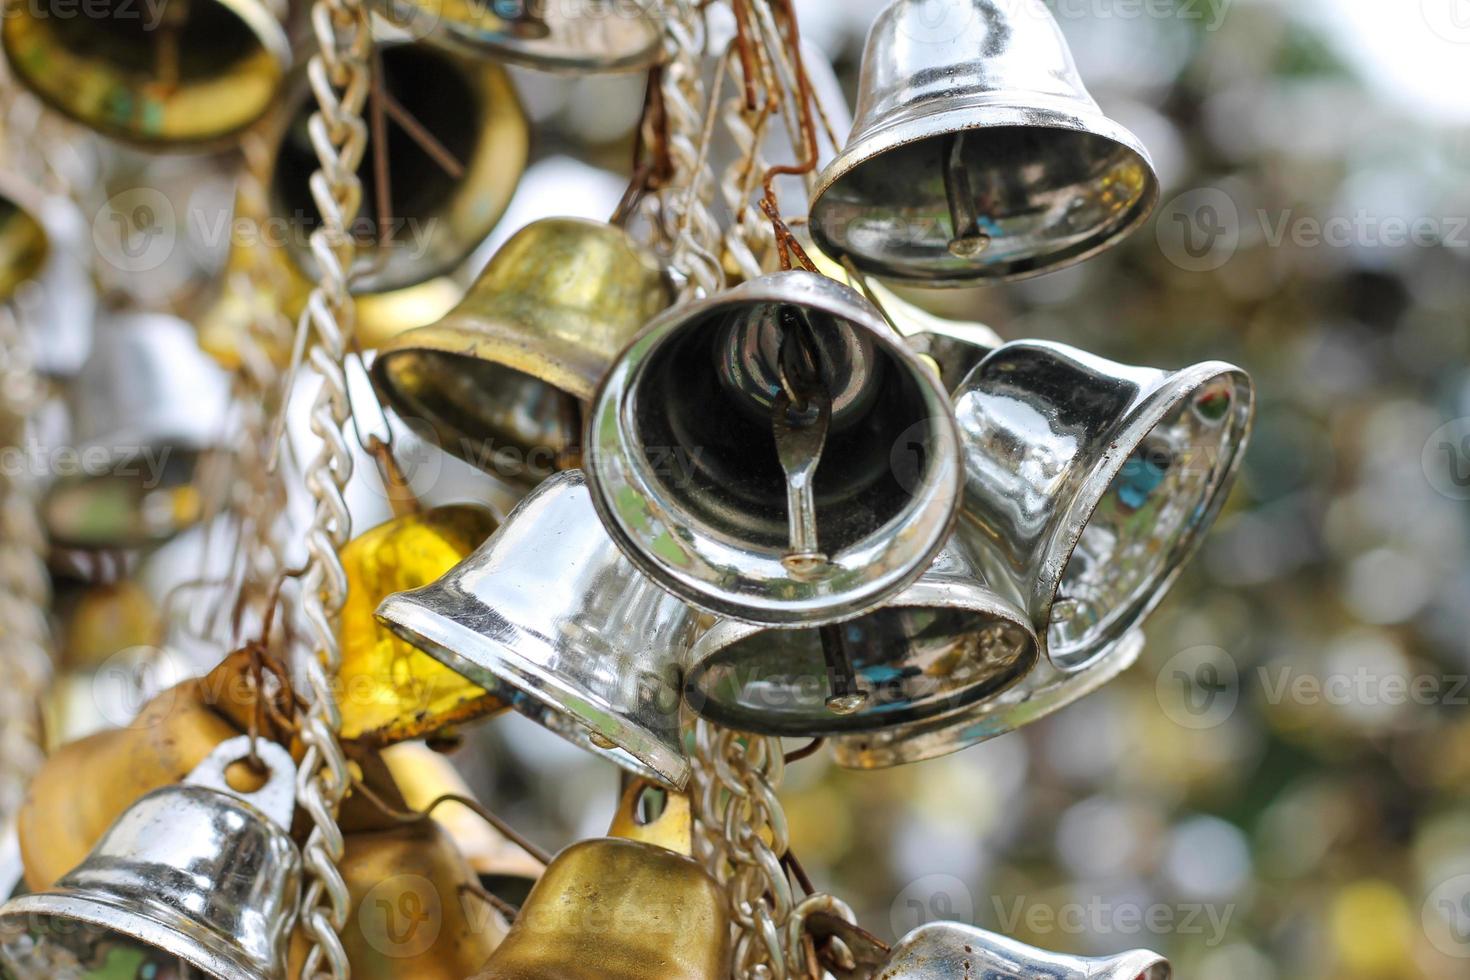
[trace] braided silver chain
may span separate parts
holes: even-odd
[[[352,474],[352,458],[344,430],[351,413],[343,364],[356,326],[349,280],[356,251],[348,230],[360,209],[362,190],[356,172],[365,152],[368,132],[361,113],[370,89],[371,24],[361,0],[313,0],[311,22],[319,47],[308,64],[308,77],[318,105],[307,127],[320,167],[310,178],[310,190],[323,221],[311,234],[310,245],[319,278],[303,313],[303,328],[310,326],[312,341],[307,363],[322,382],[310,414],[310,430],[322,441],[317,455],[305,466],[304,481],[314,501],[314,515],[306,534],[307,566],[301,581],[299,612],[309,647],[304,666],[308,705],[300,733],[306,750],[298,777],[298,799],[313,825],[303,852],[308,881],[303,897],[301,921],[311,941],[302,976],[346,980],[351,973],[340,935],[350,913],[348,889],[337,866],[345,846],[336,815],[351,783],[347,763],[338,736],[342,721],[334,690],[341,657],[335,628],[349,585],[337,552],[350,538],[351,523],[343,491]]]

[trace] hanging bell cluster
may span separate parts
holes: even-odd
[[[1119,364],[1046,339],[1003,342],[988,326],[944,321],[888,288],[993,284],[1062,269],[1123,241],[1154,207],[1159,183],[1143,145],[1092,101],[1042,0],[894,0],[873,24],[864,55],[855,125],[830,161],[755,173],[776,246],[760,259],[748,226],[699,242],[700,188],[675,186],[704,160],[691,125],[696,7],[640,0],[372,0],[385,41],[370,48],[370,116],[356,172],[351,356],[322,370],[317,282],[331,255],[309,233],[323,224],[321,76],[292,72],[281,11],[259,0],[173,0],[156,30],[20,12],[0,28],[14,75],[49,105],[98,133],[156,150],[218,145],[254,126],[256,192],[237,196],[292,233],[269,249],[232,241],[226,274],[257,285],[186,320],[113,301],[60,317],[88,325],[85,354],[38,364],[66,385],[71,438],[87,468],[50,480],[40,510],[51,547],[99,573],[85,583],[48,714],[55,738],[15,823],[28,892],[0,906],[0,975],[295,980],[320,952],[325,907],[298,912],[305,875],[341,874],[332,930],[353,976],[373,980],[726,980],[754,942],[779,943],[786,922],[755,925],[752,907],[780,892],[718,871],[722,860],[752,864],[785,833],[778,803],[691,750],[690,724],[739,731],[752,758],[760,736],[824,739],[839,766],[868,770],[930,759],[1014,730],[1098,690],[1138,659],[1144,626],[1224,505],[1250,429],[1254,391],[1244,371],[1213,360],[1174,371]],[[274,396],[242,385],[265,374],[286,393],[271,423],[291,423],[290,370],[309,358],[328,382],[308,424],[326,459],[299,480],[320,508],[301,540],[236,542],[237,566],[253,544],[277,547],[269,582],[229,569],[233,603],[213,610],[215,669],[154,691],[132,718],[100,731],[69,691],[98,690],[97,671],[167,641],[167,611],[149,607],[125,573],[241,503],[231,407]],[[651,71],[638,178],[608,222],[550,216],[516,229],[472,276],[530,158],[530,128],[506,63],[555,72]],[[624,770],[625,790],[609,837],[573,844],[546,862],[509,830],[494,832],[442,750],[473,723],[511,710]],[[1150,952],[1093,960],[1048,953],[960,923],[930,923],[886,947],[842,917],[816,913],[789,923],[832,977],[1169,980],[1169,963]],[[82,237],[42,195],[0,183],[0,302],[65,290]],[[405,428],[437,462],[469,462],[470,493],[416,495],[396,461]],[[324,486],[367,457],[380,465],[392,516]],[[741,19],[721,71],[743,74],[755,33],[780,32],[774,6]],[[754,130],[717,142],[724,192],[763,150]],[[341,740],[341,812],[328,812],[312,781],[332,739]],[[764,832],[706,819],[739,784],[747,814],[771,810]],[[261,312],[302,323],[297,343],[252,348]],[[340,610],[294,617],[276,607],[300,594],[342,597]],[[810,191],[805,221],[783,220],[774,179]],[[814,51],[795,44],[763,67],[776,79]],[[784,151],[803,157],[801,131],[818,127],[798,109]],[[323,683],[337,685],[330,711],[301,720]],[[295,460],[270,458],[264,469],[296,481]],[[326,432],[322,418],[349,415],[353,426]],[[758,212],[728,199],[732,223]]]

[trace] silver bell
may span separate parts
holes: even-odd
[[[881,769],[940,757],[1010,732],[1061,710],[1112,681],[1136,661],[1145,643],[1142,632],[1134,631],[1109,647],[1103,654],[1080,670],[1066,673],[1056,669],[1044,656],[1020,682],[984,700],[945,713],[866,732],[842,734],[830,740],[834,760],[844,768],[859,770]]]
[[[956,922],[938,921],[924,924],[904,935],[890,950],[862,930],[827,914],[804,915],[807,905],[797,907],[790,929],[806,929],[817,939],[838,938],[850,953],[854,968],[837,967],[830,972],[840,980],[854,980],[858,977],[881,977],[885,980],[960,980],[965,977],[993,980],[1171,980],[1173,970],[1168,960],[1159,954],[1141,949],[1104,957],[1082,957],[1041,949],[993,932]]]
[[[1119,364],[1061,344],[1026,340],[1001,346],[979,364],[954,393],[954,408],[963,438],[966,482],[960,532],[971,541],[990,585],[1027,610],[1051,664],[1065,672],[1085,667],[1142,622],[1163,597],[1222,507],[1241,459],[1253,416],[1253,387],[1242,370],[1221,362],[1204,362],[1175,372]]]
[[[44,500],[43,515],[52,540],[59,546],[83,550],[130,549],[164,541],[201,518],[205,496],[197,485],[207,460],[218,463],[226,434],[230,385],[226,373],[199,348],[193,330],[179,319],[164,314],[130,313],[107,316],[97,324],[90,356],[70,388],[75,464],[58,473]]]
[[[986,588],[962,540],[955,536],[930,567],[913,585],[871,612],[845,622],[819,627],[773,629],[722,619],[700,637],[691,652],[686,684],[686,699],[697,714],[730,728],[770,735],[817,737],[903,727],[996,697],[1026,676],[1036,664],[1038,644],[1024,612]]]
[[[846,148],[819,178],[811,210],[812,232],[827,253],[850,258],[862,270],[915,285],[952,286],[1019,279],[1073,264],[1116,243],[1145,220],[1158,198],[1158,181],[1147,152],[1132,133],[1104,115],[1084,87],[1060,29],[1042,0],[896,0],[878,17],[869,34],[862,65],[856,123]]]
[[[84,218],[71,201],[59,195],[48,195],[12,174],[0,174],[0,301],[12,307],[32,345],[31,355],[38,373],[54,377],[72,377],[81,368],[91,343],[96,299],[87,264],[92,246]]]
[[[261,788],[248,794],[231,788],[225,770],[250,755],[250,738],[244,735],[223,743],[181,784],[156,790],[134,803],[101,839],[88,858],[46,892],[14,898],[0,909],[0,972],[19,980],[75,980],[101,976],[179,978],[199,975],[227,980],[285,980],[289,939],[296,913],[302,862],[288,831],[295,808],[295,768],[288,752],[274,743],[257,741],[256,753],[270,771]]]
[[[500,693],[517,710],[575,743],[645,777],[682,789],[690,767],[680,739],[680,671],[696,625],[692,610],[641,575],[613,544],[597,518],[581,471],[567,470],[548,478],[518,505],[494,535],[450,572],[426,587],[389,596],[378,608],[377,616],[400,636],[484,688]]]
[[[958,444],[952,414],[937,378],[860,294],[826,276],[794,271],[761,277],[709,298],[674,308],[654,320],[617,359],[594,399],[587,431],[588,475],[598,513],[619,547],[655,582],[694,605],[727,617],[764,625],[815,625],[851,618],[877,606],[916,580],[947,540],[959,500]]]

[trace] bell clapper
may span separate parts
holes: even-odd
[[[992,239],[979,228],[979,217],[963,159],[964,133],[956,133],[945,137],[943,176],[947,202],[950,213],[952,236],[948,244],[948,251],[957,258],[973,259],[986,250]]]
[[[859,687],[841,624],[830,624],[818,628],[831,693],[825,702],[827,709],[836,715],[851,715],[862,709],[868,702],[870,695]]]

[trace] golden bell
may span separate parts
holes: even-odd
[[[498,698],[402,640],[373,618],[377,605],[390,594],[427,585],[453,568],[496,530],[497,522],[490,512],[477,506],[455,505],[397,517],[358,536],[340,550],[349,585],[347,602],[341,613],[339,632],[342,660],[339,678],[343,739],[381,745],[424,737],[449,726],[501,711],[506,705]]]
[[[363,187],[361,211],[350,231],[359,242],[351,289],[357,298],[357,337],[364,348],[374,348],[398,332],[435,321],[448,312],[465,291],[451,276],[491,232],[512,198],[529,153],[529,127],[508,74],[497,63],[466,59],[417,43],[379,46],[387,101],[413,117],[449,159],[437,160],[390,115],[387,120],[387,162],[391,180],[390,217],[380,222],[372,138],[357,172]],[[279,264],[287,284],[281,307],[293,320],[299,315],[317,275],[308,237],[321,219],[308,184],[319,163],[308,133],[308,121],[317,108],[304,83],[294,93],[268,182],[272,214],[251,243],[236,234],[231,251],[255,246]],[[444,167],[447,162],[463,169],[457,177]],[[243,263],[249,259],[234,256],[229,261]]]
[[[0,302],[7,302],[14,297],[20,284],[36,277],[46,263],[50,249],[47,234],[39,219],[23,206],[22,202],[0,191]]]
[[[18,79],[51,107],[101,134],[156,149],[216,142],[236,134],[264,115],[274,103],[292,60],[288,37],[265,0],[195,0],[165,4],[104,2],[80,11],[65,0],[41,0],[9,7],[0,34],[9,64]]]
[[[102,732],[64,746],[51,755],[33,779],[17,818],[17,835],[27,883],[32,889],[45,889],[84,860],[104,833],[131,804],[150,791],[181,781],[223,741],[242,733],[226,717],[209,706],[208,679],[193,679],[155,696],[129,726]]]
[[[576,465],[575,448],[581,437],[581,403],[590,398],[613,358],[652,317],[667,307],[673,298],[656,257],[619,227],[581,219],[551,218],[524,227],[499,250],[459,306],[436,323],[397,337],[380,351],[371,373],[377,388],[402,417],[427,421],[446,451],[517,483],[536,483],[552,469]]]
[[[503,943],[473,980],[670,980],[722,980],[729,975],[729,923],[723,889],[692,858],[692,823],[688,798],[638,780],[626,790],[608,838],[583,841],[566,848],[553,861],[531,893]],[[663,812],[646,820],[640,811],[650,800],[666,800]]]

